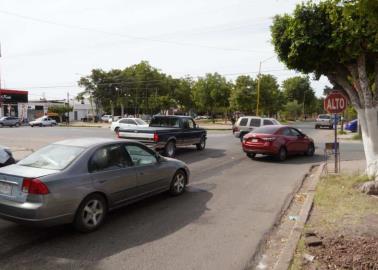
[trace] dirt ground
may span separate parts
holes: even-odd
[[[298,247],[293,269],[303,269],[307,270],[322,269],[359,269],[363,270],[378,269],[378,198],[361,194],[357,189],[358,185],[366,179],[356,176],[336,176],[322,180],[317,189],[313,210],[305,228],[305,232],[313,232],[322,243],[317,246],[307,246],[305,233]]]

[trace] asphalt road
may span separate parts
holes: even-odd
[[[316,140],[318,148],[314,157],[293,157],[281,163],[267,157],[259,157],[255,160],[251,160],[242,153],[239,141],[228,132],[209,132],[207,150],[198,152],[192,148],[182,149],[178,154],[178,158],[188,163],[192,173],[191,182],[187,192],[181,196],[173,198],[163,194],[112,212],[101,229],[91,234],[80,234],[73,231],[70,226],[62,226],[45,229],[30,228],[0,220],[0,269],[185,269],[244,269],[257,250],[261,241],[273,225],[283,206],[312,164],[321,162],[323,158],[323,146],[325,141],[332,141],[332,132],[328,130],[315,130],[310,122],[297,126]],[[92,128],[30,128],[25,127],[0,129],[0,143],[16,149],[27,148],[36,149],[50,142],[62,139],[77,137],[113,137],[109,130]],[[343,159],[350,160],[363,158],[361,143],[342,143]],[[27,152],[16,152],[21,156]]]

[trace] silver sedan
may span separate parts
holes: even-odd
[[[89,232],[98,228],[103,222],[108,211],[158,193],[168,191],[173,195],[179,195],[184,192],[189,179],[189,170],[185,163],[178,160],[163,157],[141,144],[136,142],[97,138],[85,138],[60,141],[40,149],[16,164],[0,168],[0,217],[9,220],[21,223],[47,226],[66,223],[73,223],[76,229],[83,232]]]

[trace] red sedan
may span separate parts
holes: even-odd
[[[314,141],[297,129],[292,127],[280,125],[273,125],[269,126],[266,126],[256,129],[252,132],[244,136],[242,144],[243,149],[249,158],[254,158],[256,154],[261,154],[275,156],[278,160],[282,161],[286,159],[288,155],[300,154],[304,154],[308,156],[313,156],[315,151]]]

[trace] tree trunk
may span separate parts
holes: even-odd
[[[124,116],[124,107],[123,103],[119,104],[121,105],[121,118],[125,117]]]
[[[367,166],[366,172],[369,177],[378,180],[378,106],[372,107],[374,108],[357,109],[358,115],[359,124],[361,125],[363,144],[366,158]]]

